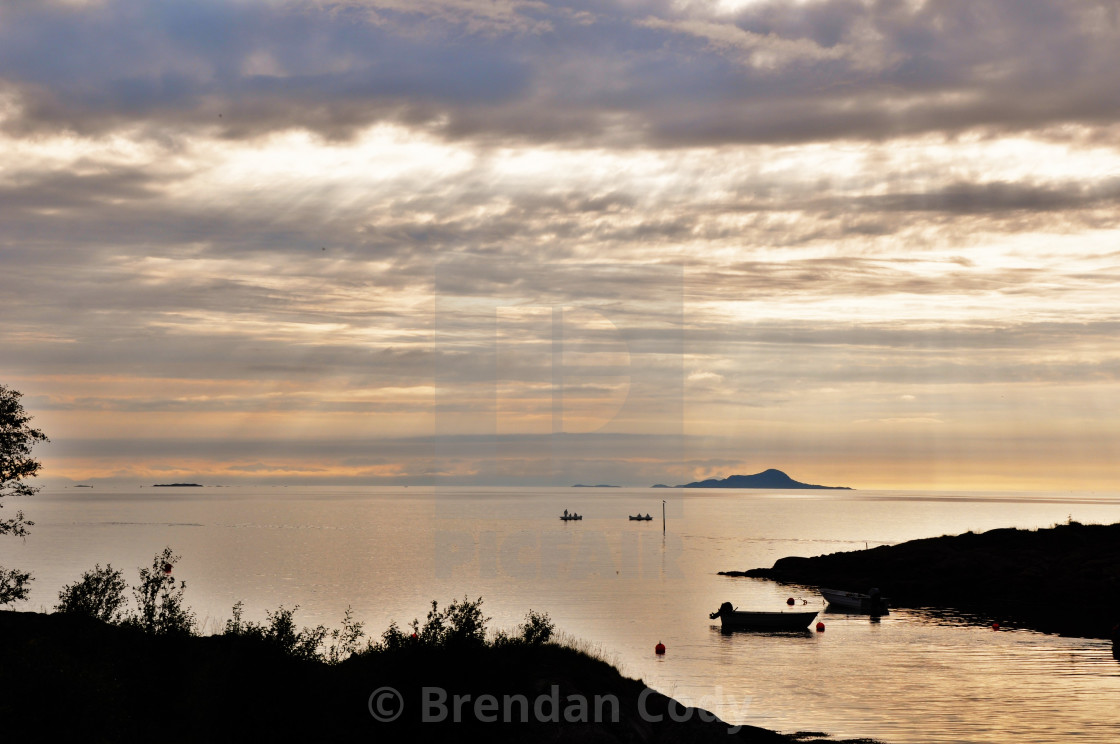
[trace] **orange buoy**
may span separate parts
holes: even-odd
[[[795,604],[795,599],[791,597],[787,599],[786,603],[791,606]]]
[[[655,653],[658,655],[664,655],[666,651],[666,647],[659,641],[655,648]]]
[[[817,632],[824,632],[825,630],[825,624],[822,622],[818,621],[815,626]]]

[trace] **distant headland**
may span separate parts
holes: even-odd
[[[153,487],[204,487],[200,484],[194,483],[172,483],[168,484],[153,484]]]
[[[1116,578],[1120,569],[1120,525],[1083,524],[1073,521],[1037,530],[1005,528],[984,532],[919,539],[862,550],[809,557],[785,557],[776,561],[772,568],[719,572],[724,575],[762,578],[803,586],[823,586],[862,592],[877,586],[894,607],[922,608],[933,614],[963,611],[986,625],[997,620],[1001,625],[1014,624],[1048,633],[1095,638],[1114,638],[1114,648],[1120,648],[1115,628],[1120,615],[1120,592]]]
[[[749,475],[732,475],[722,479],[710,479],[674,486],[674,488],[729,488],[752,489],[811,489],[834,490],[853,490],[849,486],[826,486],[802,483],[793,479],[785,473],[776,469],[768,469],[760,473]],[[656,484],[652,488],[671,488],[663,484]]]

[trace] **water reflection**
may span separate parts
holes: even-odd
[[[517,626],[529,608],[549,612],[558,627],[615,657],[626,674],[681,699],[719,698],[736,702],[723,719],[785,731],[824,730],[839,738],[869,737],[894,744],[1078,742],[1115,744],[1120,726],[1120,668],[1109,641],[1062,638],[1012,629],[992,632],[991,619],[940,608],[897,610],[882,618],[826,611],[824,633],[725,630],[706,616],[723,601],[759,609],[784,609],[791,594],[810,609],[827,609],[816,589],[718,576],[717,571],[767,566],[786,555],[814,555],[943,534],[1010,526],[1041,527],[1072,517],[1082,522],[1120,521],[1120,506],[1050,499],[980,498],[969,500],[853,492],[792,498],[758,493],[672,493],[666,537],[625,517],[657,509],[647,489],[530,489],[429,490],[228,488],[153,500],[137,494],[41,494],[21,507],[38,524],[28,541],[0,541],[0,563],[35,570],[31,609],[52,607],[59,589],[98,562],[123,567],[130,576],[167,543],[184,557],[180,568],[192,607],[219,628],[236,600],[245,599],[247,615],[259,620],[278,605],[300,605],[299,622],[336,626],[348,603],[373,635],[425,613],[429,601],[481,595],[493,628]],[[462,537],[461,561],[440,552],[439,532]],[[556,520],[558,503],[587,516],[575,531]],[[668,647],[665,657],[652,652],[659,639]]]
[[[888,608],[877,612],[872,612],[855,608],[849,608],[839,607],[829,604],[821,611],[825,614],[832,615],[847,615],[860,616],[869,618],[873,621],[878,621],[884,616],[889,616],[890,612]]]
[[[730,627],[726,627],[719,625],[711,625],[710,629],[721,636],[726,637],[744,635],[754,637],[793,638],[813,638],[814,633],[806,628],[803,630],[763,630],[748,628]]]

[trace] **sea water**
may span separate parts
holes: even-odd
[[[37,523],[26,540],[0,539],[0,564],[32,571],[36,578],[26,610],[51,610],[60,588],[97,563],[125,569],[128,581],[166,545],[182,556],[174,571],[205,632],[217,632],[240,600],[249,619],[263,620],[267,609],[298,606],[297,622],[337,626],[348,606],[375,637],[394,619],[401,625],[425,616],[431,602],[480,597],[491,629],[516,627],[529,609],[550,614],[558,628],[657,690],[716,712],[726,721],[786,731],[810,730],[896,742],[1120,742],[1120,668],[1107,641],[1065,638],[1020,630],[994,632],[984,625],[898,609],[883,619],[823,613],[826,632],[797,634],[725,633],[707,616],[726,600],[743,609],[780,610],[791,595],[800,608],[823,609],[823,600],[813,592],[758,580],[719,576],[718,571],[767,566],[785,555],[814,555],[997,527],[1041,528],[1072,520],[1098,524],[1120,521],[1118,494],[534,488],[149,487],[45,490],[31,499],[5,499],[5,513],[18,508]],[[563,508],[585,515],[581,521],[559,521]],[[629,521],[637,513],[651,513],[653,521]],[[652,653],[658,641],[668,648],[664,657]]]

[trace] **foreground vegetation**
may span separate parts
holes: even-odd
[[[30,740],[131,741],[193,742],[226,740],[443,742],[454,741],[527,742],[789,742],[801,740],[748,726],[729,735],[728,725],[703,718],[620,673],[605,662],[560,644],[513,642],[438,646],[420,643],[360,651],[335,664],[299,658],[259,639],[233,634],[208,636],[158,635],[127,625],[111,625],[77,615],[0,612],[0,635],[5,661],[0,667],[0,715],[13,742],[22,734]],[[487,722],[468,701],[459,721],[424,722],[420,703],[425,688],[437,688],[450,698],[523,697],[530,702],[550,696],[561,703],[554,718]],[[610,696],[618,701],[616,718],[569,720],[568,701]],[[405,704],[400,718],[378,723],[370,714],[371,694],[386,687],[398,692]],[[686,720],[674,722],[672,712]]]
[[[1003,529],[910,541],[901,544],[807,558],[789,557],[778,560],[772,568],[724,573],[770,579],[795,584],[865,592],[874,585],[897,607],[928,608],[935,611],[958,610],[971,614],[984,623],[996,622],[1067,635],[1097,638],[1111,638],[1120,619],[1120,525],[1087,525],[1072,521],[1039,530]]]
[[[652,691],[599,658],[558,640],[549,615],[530,611],[517,629],[489,632],[481,598],[456,600],[441,608],[434,600],[425,618],[401,627],[394,623],[375,639],[347,612],[341,628],[297,627],[294,608],[269,611],[265,623],[245,620],[240,602],[219,634],[199,636],[193,613],[182,601],[185,585],[172,577],[177,558],[169,548],[154,557],[151,567],[141,568],[130,596],[122,571],[98,565],[62,591],[53,614],[0,612],[0,690],[0,716],[13,740],[22,733],[36,740],[129,741],[261,740],[350,741],[374,738],[383,741],[601,742],[805,742],[818,735],[788,736],[752,727],[734,728]],[[423,697],[434,688],[448,700],[465,699],[457,714],[442,721],[424,720]],[[377,721],[373,693],[391,688],[405,704],[397,719]],[[471,703],[486,695],[497,701],[525,699],[506,722]],[[589,705],[609,698],[618,702],[598,718],[593,707],[572,708],[580,699]]]
[[[339,628],[329,629],[322,625],[299,628],[294,620],[297,607],[266,611],[266,623],[245,620],[243,602],[236,603],[219,636],[237,638],[267,647],[294,659],[337,664],[354,655],[399,651],[412,648],[456,648],[515,645],[541,645],[550,641],[556,629],[548,615],[530,610],[523,624],[513,633],[501,630],[488,637],[481,597],[473,601],[467,598],[453,601],[442,610],[434,600],[425,620],[413,619],[406,633],[394,621],[378,640],[366,636],[363,623],[356,621],[348,608]],[[133,602],[129,604],[123,572],[108,565],[103,568],[99,564],[60,591],[56,612],[74,618],[86,618],[151,634],[187,637],[200,635],[195,614],[184,602],[186,582],[176,582],[172,572],[180,559],[169,546],[155,556],[150,567],[138,569],[138,583],[131,587]]]

